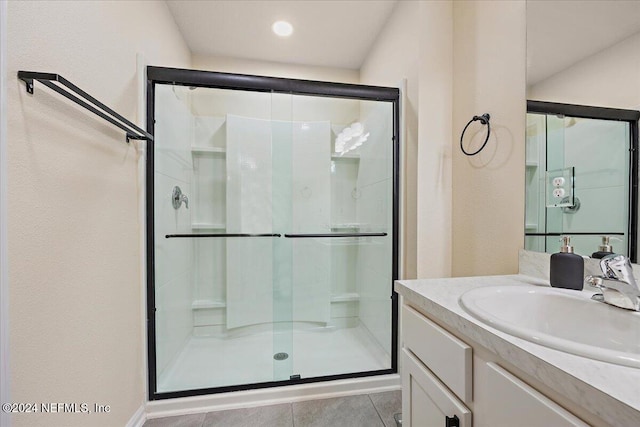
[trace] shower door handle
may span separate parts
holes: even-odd
[[[326,234],[284,234],[284,238],[329,238],[352,237],[382,237],[387,236],[387,233],[330,233]]]
[[[281,234],[266,233],[262,234],[230,233],[232,234],[212,233],[199,233],[195,234],[168,234],[164,237],[168,239],[171,238],[225,238],[248,237],[281,237]]]

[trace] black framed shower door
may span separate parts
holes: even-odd
[[[397,372],[398,298],[393,289],[393,282],[398,278],[399,262],[399,168],[400,162],[399,125],[399,89],[393,88],[234,74],[159,67],[147,67],[147,130],[156,140],[147,142],[146,173],[147,308],[147,336],[149,387],[149,399],[154,400],[297,384],[389,374]],[[299,373],[290,361],[289,368],[264,380],[241,380],[237,383],[225,383],[212,386],[186,386],[172,389],[158,382],[160,371],[170,369],[165,347],[177,348],[175,343],[165,344],[166,336],[158,336],[160,329],[163,334],[178,327],[159,314],[171,311],[171,304],[163,305],[168,300],[177,298],[169,290],[171,283],[159,286],[156,280],[167,270],[170,259],[162,251],[156,253],[158,243],[181,243],[190,251],[198,245],[221,245],[232,257],[238,254],[261,254],[267,252],[274,258],[279,253],[287,257],[289,264],[295,264],[305,250],[317,257],[343,266],[357,259],[344,249],[358,245],[379,254],[386,254],[384,264],[388,263],[389,275],[384,283],[386,306],[390,313],[390,342],[382,343],[388,347],[389,363],[382,368],[367,370],[355,369],[349,372],[310,374]],[[167,117],[187,116],[212,107],[199,101],[196,89],[232,91],[253,96],[262,93],[268,96],[274,110],[276,97],[310,97],[314,99],[360,101],[360,110],[368,110],[375,102],[385,106],[389,113],[388,146],[382,146],[382,150],[388,150],[388,164],[384,164],[384,156],[378,152],[370,155],[370,164],[382,165],[389,175],[387,190],[390,199],[388,203],[378,200],[359,206],[360,211],[373,210],[363,208],[380,205],[378,217],[389,218],[387,226],[378,224],[374,213],[367,224],[356,224],[348,222],[325,224],[325,220],[319,218],[313,226],[308,218],[314,215],[304,209],[304,200],[296,206],[290,199],[310,197],[312,190],[304,185],[304,177],[300,179],[303,187],[298,197],[287,192],[286,204],[279,207],[272,200],[269,209],[283,211],[282,206],[294,205],[293,211],[285,214],[286,220],[271,218],[272,213],[260,214],[259,209],[246,217],[263,225],[248,225],[246,219],[230,219],[232,215],[241,217],[247,208],[237,210],[238,215],[227,206],[225,224],[220,221],[193,219],[207,209],[206,215],[215,216],[217,212],[224,217],[225,213],[217,204],[197,194],[196,185],[184,179],[174,181],[195,193],[193,200],[176,199],[172,208],[163,209],[169,196],[158,189],[166,183],[156,181],[156,165],[172,157],[194,169],[201,168],[212,175],[215,168],[202,166],[213,164],[225,155],[229,165],[253,172],[262,170],[254,164],[247,165],[246,153],[222,149],[213,142],[208,147],[191,147],[193,160],[188,159],[188,153],[182,159],[178,151],[167,154],[161,146],[165,140],[185,138],[185,127],[178,124],[165,132],[169,136],[157,138],[161,126],[166,126]],[[344,167],[350,177],[367,175],[372,166],[356,168],[354,164],[365,163],[357,154],[361,149],[350,135],[360,135],[360,145],[365,144],[369,135],[360,123],[338,126],[331,122],[310,122],[299,120],[289,111],[285,121],[280,117],[254,118],[227,116],[225,124],[227,134],[231,133],[232,122],[236,123],[233,132],[239,129],[238,146],[251,137],[244,131],[251,126],[266,128],[272,134],[285,127],[285,134],[307,131],[315,127],[321,128],[317,134],[330,135],[331,155],[328,161],[332,173]],[[267,181],[274,200],[283,197],[275,195],[278,183],[295,176],[303,176],[306,168],[313,168],[313,165],[295,170],[296,161],[312,162],[320,156],[311,154],[299,155],[291,154],[301,142],[297,140],[296,144],[289,143],[284,151],[274,145],[263,154],[274,174],[254,176],[254,182]],[[271,314],[273,325],[281,325],[284,339],[279,345],[291,346],[291,324],[297,320],[312,320],[313,325],[327,315],[326,303],[323,314],[313,314],[314,308],[298,308],[297,315],[290,305],[295,304],[290,295],[284,299],[286,316],[276,315],[275,305]],[[233,182],[241,179],[227,171],[225,176],[206,176],[207,182],[224,192],[234,193]],[[160,97],[188,100],[188,108],[178,106],[170,112],[159,112],[157,103]],[[201,310],[212,315],[217,309],[231,310],[215,300],[208,305],[201,299],[192,302],[194,311]],[[191,230],[180,229],[180,215],[186,215],[184,203],[190,203]],[[344,181],[338,181],[328,190],[329,183],[323,192],[313,188],[314,194],[332,191],[349,195]],[[238,330],[254,327],[250,322],[236,318],[225,320]],[[379,299],[359,316],[369,316],[375,324],[375,310],[382,303]],[[279,281],[278,266],[266,263],[264,267],[273,278],[274,283]],[[366,282],[366,259],[357,261],[365,264],[357,274]],[[361,198],[360,188],[354,188],[350,193],[353,200]],[[255,210],[254,201],[235,200],[235,204],[245,204]],[[234,274],[246,274],[246,269],[260,270],[260,266],[247,266]],[[248,305],[243,312],[257,316],[255,306]],[[341,255],[337,258],[325,251],[327,247],[336,249]],[[175,221],[176,229],[162,229],[167,222]],[[288,354],[281,352],[273,356],[277,360],[287,359]],[[338,302],[349,301],[350,292],[344,297],[333,298]],[[372,119],[365,127],[374,127],[381,121]],[[331,215],[343,215],[342,211],[357,208],[335,210]],[[275,283],[269,292],[280,292],[275,288],[282,285]],[[237,155],[238,162],[232,163],[228,158]],[[167,174],[158,174],[158,179],[165,180]],[[296,286],[291,279],[288,287]],[[213,330],[201,327],[206,333]],[[284,295],[292,290],[284,289]],[[191,124],[196,119],[190,116]],[[261,323],[259,318],[252,323]],[[317,267],[313,271],[324,271]],[[295,360],[297,353],[290,358]],[[199,291],[191,289],[192,294]],[[292,130],[292,126],[301,128]]]

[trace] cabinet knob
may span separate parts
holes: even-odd
[[[459,418],[455,415],[452,417],[445,416],[445,427],[460,427]]]

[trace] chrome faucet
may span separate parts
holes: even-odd
[[[602,294],[594,295],[594,299],[622,308],[638,311],[640,311],[640,289],[634,277],[632,266],[629,259],[623,255],[608,255],[601,259],[600,264],[603,276],[586,276],[585,283],[596,287],[602,291]]]

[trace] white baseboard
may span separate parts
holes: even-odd
[[[398,374],[380,376],[323,382],[245,391],[215,394],[211,395],[161,400],[149,402],[146,407],[147,419],[208,412],[223,410],[262,406],[352,395],[401,390],[401,382]]]
[[[146,420],[147,419],[144,405],[143,405],[138,408],[138,409],[127,423],[125,427],[142,427]]]

